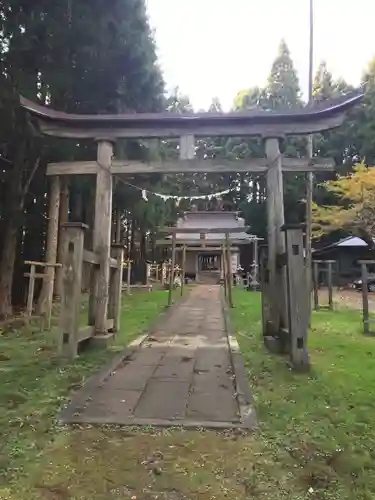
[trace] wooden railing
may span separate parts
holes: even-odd
[[[29,272],[24,273],[24,277],[29,278],[26,309],[26,315],[29,319],[32,316],[34,301],[35,283],[37,279],[52,279],[51,283],[49,284],[50,292],[47,297],[44,310],[41,317],[41,329],[47,328],[46,329],[50,330],[51,326],[52,307],[53,299],[53,285],[55,272],[56,268],[61,268],[63,264],[57,263],[50,263],[35,261],[25,261],[25,265],[30,266]],[[45,271],[42,273],[37,273],[35,268],[42,267]],[[53,269],[53,273],[46,273],[45,270],[47,268]]]
[[[74,358],[78,353],[78,347],[81,342],[90,339],[95,339],[99,342],[106,342],[120,329],[121,297],[123,262],[123,246],[118,244],[112,245],[110,259],[103,259],[99,254],[83,249],[85,224],[77,223],[67,223],[62,228],[64,232],[63,267],[63,291],[61,299],[61,306],[59,326],[59,353]],[[82,303],[82,275],[83,263],[91,264],[91,284],[87,322],[86,326],[80,324],[80,315]],[[110,274],[109,281],[109,286],[104,295],[99,296],[98,287],[99,271],[106,266]]]

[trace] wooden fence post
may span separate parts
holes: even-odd
[[[227,277],[226,262],[225,245],[223,245],[222,248],[222,263],[223,275],[224,293],[226,300],[228,300],[227,294],[228,296],[227,289]]]
[[[163,262],[161,266],[161,283],[164,288],[165,282],[166,273],[165,268],[165,262]]]
[[[58,242],[59,222],[60,196],[60,178],[57,176],[53,176],[51,180],[51,185],[49,201],[49,214],[47,234],[46,257],[46,262],[50,264],[56,264]],[[44,271],[45,276],[43,279],[42,289],[40,295],[38,303],[38,311],[42,317],[42,325],[49,331],[51,327],[51,320],[53,296],[55,275],[55,267],[49,265]]]
[[[289,336],[291,344],[290,355],[290,359],[293,369],[300,371],[308,371],[310,368],[310,361],[307,346],[308,326],[309,322],[308,317],[308,297],[307,278],[303,250],[303,231],[301,226],[284,226],[286,246],[287,266],[287,276],[289,319]]]
[[[146,286],[148,286],[150,281],[151,269],[150,264],[147,263],[146,266]]]
[[[319,264],[317,261],[313,261],[313,281],[314,301],[314,310],[317,311],[319,310]]]
[[[248,279],[247,288],[251,283],[251,287],[255,292],[257,289],[258,284],[259,286],[259,259],[258,238],[253,239],[253,262],[251,276],[251,280],[250,284]]]
[[[316,311],[320,310],[321,307],[327,309],[333,310],[333,272],[332,265],[337,261],[331,260],[325,260],[327,261],[319,260],[313,260],[313,279],[314,301],[314,310]],[[324,305],[320,306],[319,301],[319,268],[320,264],[325,266],[321,269],[327,274],[328,298],[328,306]]]
[[[183,296],[183,291],[185,283],[185,277],[186,259],[186,255],[187,249],[186,245],[183,246],[182,261],[181,280],[181,296]]]
[[[26,307],[27,316],[30,317],[32,316],[33,306],[35,284],[35,280],[36,270],[34,265],[33,263],[30,267],[30,272],[28,288],[27,309]]]
[[[362,274],[362,286],[361,284],[362,292],[362,298],[363,320],[363,330],[365,335],[370,335],[369,318],[369,312],[368,289],[368,280],[367,263],[364,261],[360,261]]]
[[[227,278],[227,287],[228,303],[230,308],[234,307],[233,303],[232,288],[232,273],[231,252],[231,246],[230,242],[229,235],[227,232],[225,236],[226,248],[226,256]]]
[[[267,247],[262,247],[260,259],[260,279],[261,295],[262,315],[263,337],[267,337],[268,333],[268,324],[270,320],[269,290],[269,277],[267,257]]]
[[[169,307],[172,303],[172,295],[174,283],[174,276],[176,257],[176,233],[174,232],[172,236],[172,259],[170,272],[169,279],[168,301],[168,305]]]
[[[327,268],[328,274],[328,297],[329,309],[333,310],[333,294],[332,271],[332,267],[333,261],[327,261],[328,270]]]
[[[124,244],[112,244],[111,256],[117,260],[117,267],[112,270],[112,277],[110,285],[109,301],[108,306],[108,318],[113,319],[113,331],[117,333],[120,329],[121,305],[122,280],[123,274],[123,266]]]
[[[132,266],[132,262],[129,258],[126,262],[127,262],[127,294],[130,295],[131,293],[131,276]]]
[[[63,237],[64,244],[63,253],[63,287],[61,301],[61,307],[59,325],[59,339],[58,346],[60,355],[64,356],[68,355],[72,359],[76,357],[78,352],[78,339],[79,319],[81,300],[81,292],[83,261],[84,231],[87,227],[84,223],[67,223],[62,226],[62,230],[65,233]]]

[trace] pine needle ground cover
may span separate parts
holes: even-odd
[[[260,328],[260,296],[236,290],[233,320],[245,358],[251,385],[254,393],[261,431],[248,435],[236,432],[184,431],[180,429],[65,427],[59,426],[55,420],[58,409],[71,389],[82,384],[83,379],[110,359],[114,352],[87,352],[74,364],[57,369],[53,354],[37,334],[24,331],[9,333],[0,337],[0,401],[1,407],[0,500],[104,500],[119,499],[150,500],[299,499],[371,499],[375,494],[374,458],[375,432],[372,428],[375,402],[375,374],[373,362],[375,340],[361,335],[360,313],[355,311],[321,312],[315,314],[309,343],[314,369],[310,375],[295,375],[288,370],[283,359],[269,354],[263,349]],[[165,291],[149,294],[140,294],[124,299],[123,330],[114,349],[119,349],[157,316],[167,301]]]

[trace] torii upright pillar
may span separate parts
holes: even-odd
[[[285,253],[285,241],[284,236],[281,230],[284,224],[283,178],[282,171],[282,157],[280,153],[278,138],[267,138],[265,143],[266,155],[268,160],[267,181],[267,215],[268,237],[268,261],[269,283],[270,322],[267,326],[267,335],[282,339],[282,330],[288,327],[286,277],[286,272],[285,268],[280,261]],[[286,346],[281,342],[280,348],[284,351]]]
[[[99,167],[96,177],[95,219],[93,242],[93,250],[99,256],[100,262],[99,269],[96,274],[95,292],[96,290],[95,317],[95,328],[96,334],[104,334],[107,330],[107,315],[110,273],[110,268],[109,264],[111,245],[112,207],[112,179],[111,166],[113,151],[113,143],[105,139],[98,139],[97,163]]]

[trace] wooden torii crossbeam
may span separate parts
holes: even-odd
[[[163,173],[197,173],[201,172],[208,173],[242,172],[265,173],[269,166],[269,161],[266,157],[257,159],[239,160],[200,160],[156,161],[147,162],[137,161],[112,160],[110,169],[112,174],[117,175],[129,175]],[[333,159],[319,158],[308,159],[298,158],[288,158],[282,157],[281,166],[283,172],[291,172],[295,173],[332,171],[335,165]],[[79,162],[70,162],[50,163],[47,168],[47,176],[53,176],[78,175],[96,175],[101,167],[96,161],[81,161]]]

